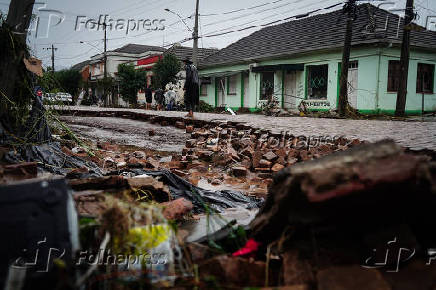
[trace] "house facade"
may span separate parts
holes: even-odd
[[[281,108],[291,111],[298,111],[298,107],[303,100],[310,111],[323,111],[336,109],[338,103],[343,41],[345,30],[345,19],[340,10],[261,29],[203,60],[200,66],[200,74],[202,81],[200,92],[200,99],[214,106],[228,106],[235,110],[242,107],[255,112],[271,95],[276,98]],[[348,78],[348,100],[351,106],[366,114],[376,114],[381,113],[394,114],[400,75],[399,64],[402,34],[402,20],[399,16],[366,4],[358,5],[358,16],[353,25],[353,36]],[[406,114],[417,114],[436,111],[435,73],[436,59],[436,33],[414,26],[411,36],[411,51],[410,55],[406,109]],[[376,25],[368,30],[370,18]]]
[[[186,59],[192,60],[192,56],[193,48],[189,47],[181,46],[180,44],[176,44],[166,50],[163,54],[156,55],[152,55],[145,57],[139,59],[134,62],[135,66],[135,69],[144,70],[147,74],[147,84],[152,86],[153,73],[152,69],[155,63],[162,59],[165,55],[172,54],[181,62]],[[170,84],[175,91],[178,97],[179,102],[183,100],[184,92],[183,88],[185,79],[185,72],[182,66],[181,70],[176,76],[178,81],[174,84]],[[207,48],[198,48],[198,58],[200,61],[206,57],[218,51],[217,49]],[[145,94],[142,90],[138,92],[138,103],[145,103]]]
[[[117,104],[120,106],[128,106],[119,95],[118,91],[117,79],[118,65],[123,63],[134,62],[139,59],[145,58],[154,55],[162,54],[165,50],[164,48],[156,46],[152,46],[136,44],[127,44],[127,45],[106,53],[107,63],[106,62],[107,72],[107,76],[115,80],[112,88],[109,93],[109,103],[112,103],[112,97],[117,98]],[[92,85],[93,94],[99,98],[103,97],[103,87],[98,85],[99,81],[103,80],[104,76],[104,54],[99,54],[92,57],[89,64],[90,81]]]

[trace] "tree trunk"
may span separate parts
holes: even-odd
[[[347,108],[348,102],[348,72],[350,53],[351,49],[352,35],[353,16],[353,7],[355,4],[355,0],[350,0],[347,4],[348,14],[347,12],[346,30],[344,44],[342,60],[341,66],[340,87],[340,91],[338,105],[338,111],[340,116],[345,116]]]
[[[413,0],[407,0],[406,7],[406,13],[404,23],[402,45],[400,63],[400,68],[401,70],[400,75],[400,79],[397,97],[396,105],[395,116],[399,116],[403,117],[405,115],[406,99],[407,94],[408,74],[409,65],[410,47],[410,29],[406,26],[411,23],[413,19]]]
[[[2,105],[0,115],[0,120],[4,121],[7,117],[9,112],[7,108],[4,104],[10,103],[5,97],[13,101],[14,99],[14,90],[19,74],[20,66],[24,67],[23,58],[27,52],[26,45],[27,29],[28,29],[31,19],[34,2],[34,0],[13,0],[10,2],[8,15],[6,21],[1,28],[2,39],[0,40],[2,49],[3,51],[0,56],[0,85]]]

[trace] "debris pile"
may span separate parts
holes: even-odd
[[[237,177],[245,177],[251,172],[258,173],[260,177],[269,178],[273,172],[277,172],[298,162],[310,160],[319,158],[337,151],[343,151],[362,142],[357,139],[349,140],[339,136],[332,137],[326,136],[295,136],[285,133],[276,134],[263,130],[248,129],[237,125],[233,126],[227,123],[223,123],[218,126],[206,126],[202,128],[195,129],[191,134],[191,139],[187,140],[183,153],[182,162],[188,162],[192,163],[198,160],[211,162],[215,165],[228,167],[231,174]]]
[[[436,225],[432,212],[436,204],[436,165],[425,157],[407,154],[392,141],[383,141],[373,144],[367,144],[315,160],[295,165],[275,175],[267,200],[251,224],[252,240],[243,248],[247,251],[238,251],[235,255],[257,255],[257,259],[274,263],[281,262],[280,278],[275,281],[269,280],[270,286],[282,285],[300,287],[296,289],[384,289],[429,289],[436,284],[436,263],[432,263],[436,241],[436,235],[432,230]],[[217,280],[238,285],[237,274],[223,271]],[[241,257],[226,257],[230,265],[237,263]],[[250,268],[234,270],[242,276]]]

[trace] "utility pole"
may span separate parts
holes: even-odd
[[[346,29],[344,44],[342,60],[341,67],[340,86],[340,90],[338,106],[338,111],[340,116],[345,117],[348,103],[348,74],[350,53],[351,49],[352,35],[352,27],[355,16],[356,0],[348,0],[344,7],[345,12],[347,12]]]
[[[58,49],[57,47],[56,49],[52,43],[51,47],[45,48],[43,49],[47,50],[51,50],[51,58],[52,66],[52,70],[53,74],[55,72],[54,63],[54,51]]]
[[[193,48],[192,61],[194,65],[198,68],[198,34],[199,16],[199,0],[196,0],[196,5],[195,24],[193,34]]]
[[[403,35],[401,52],[400,65],[400,78],[396,104],[395,116],[403,117],[405,114],[406,101],[407,91],[408,71],[409,67],[410,45],[410,34],[411,30],[409,25],[412,21],[414,17],[413,6],[415,1],[411,0],[407,0],[406,4],[405,15],[403,30]]]
[[[107,25],[105,21],[102,25],[103,25],[104,29],[104,77],[103,82],[104,94],[104,106],[108,106],[108,99],[106,86],[107,84],[107,43]]]

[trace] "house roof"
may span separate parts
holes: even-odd
[[[134,54],[140,54],[149,51],[158,51],[163,52],[167,49],[157,46],[153,46],[137,44],[128,44],[114,50],[111,51],[114,52],[127,53]]]
[[[174,45],[165,52],[164,54],[174,54],[177,58],[177,59],[181,61],[187,58],[192,61],[192,56],[193,48],[191,47],[187,47],[178,45]],[[212,54],[213,54],[219,51],[218,49],[210,48],[198,48],[198,60],[201,60]]]
[[[84,61],[83,61],[72,66],[71,69],[74,70],[81,71],[84,67],[90,63],[90,60],[86,60]]]
[[[315,15],[304,19],[296,20],[273,26],[266,27],[251,34],[230,45],[216,53],[204,59],[199,68],[204,68],[214,66],[253,62],[257,60],[272,58],[277,58],[310,51],[339,48],[343,47],[346,23],[346,15],[340,10],[328,13]],[[369,4],[362,4],[357,7],[357,18],[353,23],[353,31],[352,46],[357,45],[384,42],[401,43],[402,33],[401,24],[397,38],[397,31],[399,16]],[[426,30],[422,31],[411,31],[411,45],[431,49],[436,49],[436,32]],[[375,16],[376,29],[383,29],[388,18],[387,32],[365,33],[365,28],[369,23],[369,11]]]

